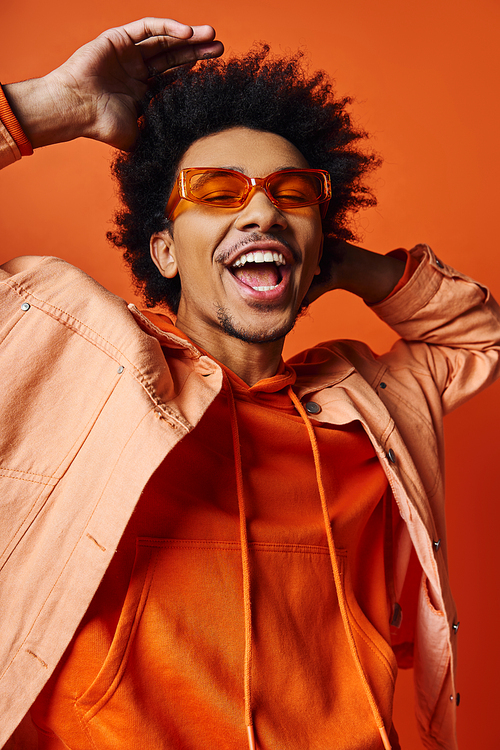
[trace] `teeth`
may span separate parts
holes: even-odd
[[[267,291],[277,288],[275,287],[279,285],[274,285],[276,286],[262,286],[252,287],[254,290],[259,291]]]
[[[266,252],[257,251],[241,255],[233,265],[233,267],[241,267],[250,262],[258,263],[273,262],[277,265],[287,265],[282,253],[266,251]]]

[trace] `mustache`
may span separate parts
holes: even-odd
[[[296,249],[292,247],[288,241],[278,235],[270,233],[266,233],[252,232],[230,247],[215,254],[214,260],[219,263],[225,264],[229,258],[243,250],[248,245],[268,241],[281,244],[284,248],[288,249],[297,264],[300,260],[300,255]]]

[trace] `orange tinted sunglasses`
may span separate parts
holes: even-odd
[[[323,170],[309,169],[282,170],[271,174],[263,178],[251,178],[236,170],[213,168],[188,168],[181,171],[167,203],[165,214],[169,220],[181,199],[218,208],[238,208],[245,204],[251,192],[258,188],[263,189],[270,201],[279,208],[287,210],[321,204],[321,215],[324,219],[331,195],[331,183],[329,173]]]

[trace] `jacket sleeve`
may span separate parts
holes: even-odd
[[[431,376],[441,396],[443,412],[447,413],[492,383],[500,374],[500,309],[487,288],[441,262],[427,245],[417,245],[410,253],[420,262],[418,267],[406,285],[392,296],[371,308],[375,313],[398,333],[401,338],[387,354],[380,358],[393,369],[408,368],[421,376]]]
[[[0,122],[0,169],[5,167],[14,162],[22,158],[17,146],[2,122]]]

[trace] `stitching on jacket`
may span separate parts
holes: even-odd
[[[40,474],[33,472],[10,469],[6,467],[0,467],[0,476],[4,476],[7,478],[11,478],[34,483],[46,485],[55,485],[58,480],[52,476]],[[28,477],[41,477],[42,479],[32,479]],[[12,476],[15,474],[19,475],[21,476]],[[41,481],[45,479],[50,481]]]
[[[428,499],[432,498],[439,487],[441,475],[439,470],[440,460],[436,439],[435,440],[436,433],[431,424],[419,411],[414,408],[410,402],[402,397],[391,388],[389,394],[385,397],[399,401],[406,409],[414,414],[418,419],[418,423],[424,425],[432,438],[429,443],[432,447],[433,452],[436,458],[436,462],[437,470],[434,475],[434,481],[432,485],[428,490],[424,487]],[[394,427],[397,430],[404,445],[408,450],[407,440],[404,439],[401,431],[397,423],[393,421]],[[415,465],[419,477],[423,485],[423,472]],[[385,404],[387,409],[393,418],[389,406]],[[405,471],[405,476],[410,477]],[[413,462],[413,457],[410,453],[412,460]]]
[[[86,534],[86,535],[90,540],[96,544],[98,548],[105,552],[106,550],[106,548],[99,543],[91,534],[87,533]]]
[[[129,303],[127,306],[129,310],[137,321],[138,317],[141,323],[165,340],[170,344],[177,344],[182,351],[189,352],[186,358],[193,359],[199,359],[204,356],[201,352],[188,341],[181,339],[175,335],[162,330],[146,317],[133,303]]]
[[[70,329],[94,345],[118,363],[125,361],[131,369],[142,376],[141,372],[129,359],[126,355],[104,336],[96,331],[90,326],[82,321],[77,317],[37,296],[27,288],[11,280],[6,283],[20,296],[27,296],[31,299],[37,301],[40,305],[37,309],[41,312],[47,314],[60,324]],[[111,352],[99,342],[105,342],[113,352]],[[97,340],[94,340],[86,331],[92,332]],[[54,314],[55,311],[59,312],[66,320],[59,316]],[[82,328],[80,329],[75,326],[76,322]],[[141,379],[137,378],[142,384]]]
[[[50,495],[50,492],[44,499],[43,496],[44,492],[42,488],[46,487],[51,485],[39,483],[34,483],[41,487],[40,491],[33,500],[24,518],[19,524],[17,528],[11,534],[9,541],[3,550],[0,557],[3,559],[0,565],[0,571],[5,566],[22,538],[22,536],[16,540],[16,538],[22,528],[26,525],[26,530],[30,527],[36,517],[41,510]],[[32,519],[31,515],[40,502],[41,496],[43,500],[34,517]]]
[[[4,670],[0,675],[0,681],[11,667],[13,663],[17,658],[36,625],[41,614],[45,608],[48,601],[57,587],[61,578],[65,572],[68,564],[80,544],[97,509],[100,505],[102,497],[108,486],[111,476],[115,474],[116,465],[118,464],[122,455],[136,431],[146,418],[150,415],[150,411],[143,417],[121,450],[109,475],[108,479],[99,496],[96,500],[93,508],[85,525],[80,536],[76,539],[73,547],[66,559],[64,565],[55,579],[45,598],[41,603],[37,613],[33,615],[31,626],[26,633],[24,638],[10,660],[6,665]]]
[[[44,668],[48,668],[48,664],[40,657],[30,649],[26,649],[26,652],[32,656],[40,662]]]
[[[92,332],[98,339],[105,342],[116,352],[122,355],[123,359],[132,364],[121,351],[101,334],[75,316],[37,296],[27,288],[10,279],[7,283],[19,296],[27,296],[31,299],[39,302],[41,306],[37,308],[40,312],[44,312],[67,327],[72,327],[70,321],[74,321],[87,330]],[[51,314],[50,310],[57,311],[67,318],[67,322],[59,316]],[[75,329],[75,332],[83,336],[83,331],[79,331]],[[94,343],[87,334],[86,338]],[[109,354],[105,349],[102,350]]]
[[[161,407],[177,422],[189,432],[192,427],[184,418],[160,399],[150,382],[146,379],[144,375],[129,359],[125,354],[103,336],[78,318],[38,297],[21,285],[10,280],[6,282],[18,296],[28,295],[32,300],[36,300],[41,305],[37,309],[41,312],[48,315],[57,322],[80,336],[93,345],[117,363],[125,362],[128,366],[128,371],[141,386],[155,405]],[[67,320],[63,319],[50,311],[59,311]],[[111,352],[100,342],[105,342],[111,348]],[[96,340],[85,331],[90,331],[96,336]],[[75,323],[79,324],[83,330],[78,328]]]

